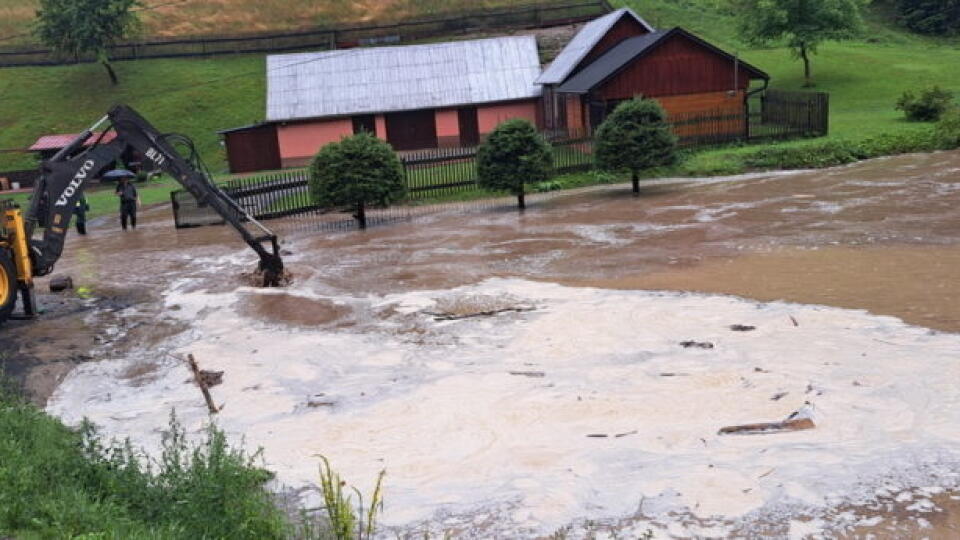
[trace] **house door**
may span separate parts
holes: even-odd
[[[600,126],[605,119],[607,114],[605,103],[601,102],[593,101],[589,103],[589,117],[590,131],[593,132]]]
[[[397,151],[436,148],[438,144],[434,110],[409,111],[385,114],[388,141]]]
[[[478,146],[480,141],[478,123],[478,115],[476,107],[463,107],[458,110],[458,116],[460,140],[460,145],[465,147]]]

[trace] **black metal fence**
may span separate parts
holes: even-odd
[[[353,25],[338,27],[324,27],[299,31],[148,40],[118,44],[109,49],[108,56],[113,60],[127,60],[291,51],[310,49],[332,49],[381,44],[393,44],[427,38],[493,30],[500,32],[511,29],[546,27],[586,21],[613,10],[607,0],[569,0],[558,2],[540,0],[503,8],[467,11],[386,24]],[[0,48],[0,67],[67,64],[97,61],[94,56],[86,55],[75,58],[62,58],[45,48],[9,48]]]
[[[748,104],[749,116],[749,127],[748,138],[754,139],[767,138],[786,138],[802,136],[823,136],[829,132],[829,95],[821,92],[797,92],[770,90],[759,95]]]
[[[309,193],[307,170],[298,169],[264,175],[241,178],[229,181],[220,185],[221,189],[256,219],[261,220],[322,211],[323,210],[312,202]],[[171,193],[171,202],[173,207],[176,227],[180,228],[224,223],[222,219],[207,207],[199,205],[196,199],[187,190],[178,190]]]
[[[768,91],[744,109],[730,109],[672,116],[669,120],[683,147],[691,147],[722,144],[740,141],[827,135],[829,103],[827,94]],[[435,199],[477,190],[476,156],[478,147],[443,148],[401,153],[410,200]],[[306,169],[299,169],[238,179],[222,185],[223,190],[257,219],[268,219],[299,214],[327,212],[311,202]],[[594,165],[593,140],[589,133],[563,131],[544,134],[553,146],[554,170],[560,174],[591,169]],[[189,192],[179,191],[171,194],[177,227],[184,227],[221,222],[209,209],[200,208]]]

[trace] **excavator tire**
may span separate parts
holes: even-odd
[[[18,281],[15,266],[8,250],[0,247],[0,324],[3,324],[9,317],[13,311],[16,302]]]

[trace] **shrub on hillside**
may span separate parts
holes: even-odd
[[[953,149],[960,148],[960,107],[955,107],[944,113],[935,128],[934,135],[940,148],[945,149]]]
[[[478,184],[481,188],[493,191],[506,191],[518,197],[518,206],[521,210],[525,208],[525,184],[538,184],[549,179],[552,169],[552,151],[549,144],[529,121],[521,119],[511,119],[500,124],[480,147],[477,154],[477,166]]]
[[[937,121],[943,113],[950,108],[953,97],[952,93],[937,86],[929,88],[922,90],[918,96],[911,91],[904,92],[897,102],[896,109],[904,112],[909,121]]]
[[[657,101],[643,99],[633,99],[621,103],[604,121],[596,131],[595,156],[597,166],[601,171],[631,173],[634,194],[639,194],[639,171],[659,166],[670,165],[677,161],[677,146],[678,140],[667,121],[665,112]]]
[[[386,206],[406,196],[406,186],[402,164],[390,145],[366,132],[343,138],[340,142],[326,145],[318,152],[310,166],[310,196],[316,204],[326,207],[351,207],[361,229],[366,227],[365,209],[367,205]]]

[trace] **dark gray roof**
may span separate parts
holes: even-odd
[[[259,123],[251,124],[243,126],[225,129],[217,131],[216,133],[221,134],[227,134],[236,132],[247,131],[256,129],[270,125],[270,123],[266,122],[261,122]]]
[[[596,19],[585,25],[563,49],[536,81],[537,84],[558,84],[564,81],[580,62],[620,19],[625,16],[633,18],[648,30],[652,32],[654,28],[629,8],[621,8]]]
[[[626,39],[606,52],[559,87],[557,91],[563,93],[585,94],[626,67],[629,63],[654,49],[669,37],[678,34],[688,38],[716,53],[734,60],[734,56],[705,41],[681,28],[677,27],[670,30],[663,30],[644,35]],[[749,71],[759,79],[770,79],[767,74],[740,59],[740,65]]]

